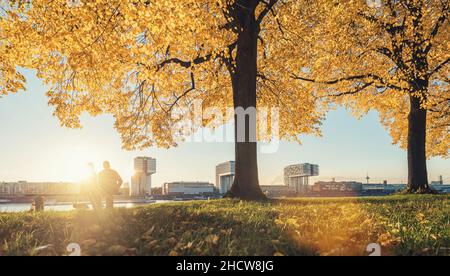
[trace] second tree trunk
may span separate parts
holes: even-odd
[[[430,192],[430,189],[428,181],[427,165],[426,146],[427,113],[427,111],[421,107],[421,99],[415,96],[410,96],[410,112],[408,120],[408,192],[413,193],[426,193]]]

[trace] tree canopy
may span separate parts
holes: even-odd
[[[204,110],[210,107],[224,108],[233,106],[232,82],[230,76],[235,70],[238,27],[234,13],[238,2],[229,0],[143,1],[114,0],[82,1],[79,6],[68,6],[66,1],[33,0],[31,6],[17,11],[25,21],[12,16],[7,19],[12,29],[5,29],[14,43],[29,43],[28,47],[38,49],[28,56],[31,67],[37,69],[39,77],[52,87],[48,94],[56,115],[64,126],[80,127],[79,116],[85,112],[95,115],[103,112],[113,114],[116,119],[116,126],[122,136],[125,148],[143,148],[154,146],[170,147],[181,141],[180,133],[188,134],[179,122],[187,110],[191,111],[194,100],[200,101]],[[304,84],[290,80],[290,73],[295,69],[286,70],[286,51],[280,51],[278,41],[283,34],[275,22],[282,20],[278,14],[286,5],[294,5],[294,1],[256,1],[257,20],[261,25],[258,56],[258,106],[280,109],[280,138],[297,140],[300,133],[318,134],[323,111],[319,110],[316,95],[304,89]],[[214,120],[205,120],[202,125],[214,127]]]
[[[12,22],[6,19],[6,15],[8,11],[1,7],[0,8],[0,97],[9,93],[15,93],[20,90],[24,89],[25,80],[24,76],[17,71],[17,59],[21,57],[24,49],[14,45],[10,38],[5,30]]]
[[[2,10],[0,45],[3,57],[0,79],[0,94],[23,88],[23,77],[15,71],[16,65],[36,69],[38,75],[52,88],[48,92],[49,100],[62,124],[68,127],[81,127],[79,117],[86,112],[94,116],[103,113],[113,114],[125,149],[175,146],[201,127],[216,127],[226,122],[216,120],[217,113],[201,118],[197,124],[186,125],[184,119],[193,117],[199,102],[202,112],[214,107],[229,121],[233,115],[226,112],[229,107],[278,109],[278,138],[299,141],[299,134],[320,134],[320,126],[330,102],[341,104],[351,109],[359,117],[371,110],[378,110],[383,125],[388,129],[395,143],[408,150],[409,183],[412,191],[429,190],[425,157],[449,156],[450,138],[450,93],[448,87],[450,51],[449,2],[441,0],[348,0],[186,0],[182,1],[120,0],[85,0],[79,1],[53,0],[15,0]],[[243,183],[240,191],[253,187],[253,191],[262,194],[258,186],[256,144],[249,140],[247,132],[245,142],[236,141],[236,183]],[[246,119],[246,128],[261,128],[263,120]],[[267,141],[272,136],[259,136]]]
[[[429,157],[438,156],[450,157],[450,119],[449,114],[450,104],[449,75],[450,47],[449,2],[438,0],[426,1],[422,0],[348,1],[336,1],[318,0],[315,9],[321,17],[316,17],[310,23],[313,41],[306,44],[299,40],[292,39],[293,45],[290,49],[296,49],[295,45],[303,46],[297,57],[295,68],[308,68],[307,72],[297,71],[294,78],[304,82],[314,83],[313,89],[352,109],[358,117],[373,109],[379,111],[382,123],[389,131],[395,143],[406,149],[408,145],[408,117],[410,109],[410,96],[420,98],[421,108],[428,110],[427,125],[427,153]],[[426,90],[417,90],[413,85],[420,81],[424,81]],[[368,5],[367,2],[379,2],[379,5]]]

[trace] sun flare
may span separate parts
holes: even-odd
[[[66,168],[65,172],[66,178],[80,183],[88,178],[90,171],[89,167],[89,163],[93,163],[96,169],[98,169],[97,165],[98,161],[95,155],[87,150],[81,149],[74,149],[69,151],[68,155],[66,162]]]

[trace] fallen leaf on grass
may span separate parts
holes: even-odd
[[[219,236],[214,234],[210,234],[212,235],[208,235],[205,239],[206,243],[211,244],[217,245],[215,244],[217,244],[219,240]]]

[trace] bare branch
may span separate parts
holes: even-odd
[[[193,72],[190,73],[191,81],[191,88],[190,88],[187,90],[181,95],[177,97],[176,98],[175,102],[171,104],[167,113],[170,113],[173,109],[178,103],[181,99],[187,96],[190,92],[195,90],[196,88],[196,86],[194,74]]]

